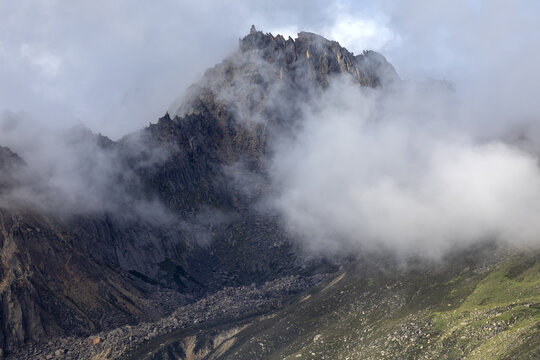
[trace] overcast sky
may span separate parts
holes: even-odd
[[[393,63],[402,77],[410,79],[445,78],[475,94],[485,93],[478,103],[493,103],[503,113],[515,113],[519,108],[519,116],[530,117],[538,113],[537,97],[540,87],[532,70],[540,63],[539,2],[533,0],[511,1],[496,0],[446,1],[356,1],[336,0],[314,1],[255,1],[251,0],[207,1],[164,0],[159,2],[117,0],[69,1],[53,0],[19,1],[0,0],[0,111],[25,112],[28,116],[52,127],[65,127],[80,121],[93,130],[115,138],[155,121],[205,70],[236,49],[238,39],[248,32],[252,23],[263,31],[294,36],[300,30],[317,32],[340,43],[356,53],[368,48],[380,51]],[[501,103],[500,98],[510,99]]]

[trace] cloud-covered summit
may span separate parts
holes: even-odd
[[[283,44],[283,52],[269,50],[267,55],[284,54],[283,58],[273,60],[259,50],[247,63],[242,56],[231,67],[252,70],[249,77],[225,77],[214,83],[216,100],[230,107],[237,122],[265,124],[269,116],[299,119],[293,135],[269,144],[273,156],[269,174],[276,200],[273,205],[283,216],[290,230],[325,246],[336,240],[337,247],[359,242],[414,250],[426,248],[430,252],[483,238],[517,239],[524,243],[534,243],[535,228],[529,218],[536,215],[535,203],[537,186],[535,160],[540,149],[537,70],[538,6],[532,1],[522,0],[511,4],[498,1],[439,4],[422,1],[406,5],[392,1],[356,4],[348,1],[277,3],[271,5],[239,1],[227,5],[233,19],[223,18],[224,5],[171,3],[144,12],[148,5],[129,6],[122,2],[115,6],[79,5],[64,7],[52,0],[31,7],[4,4],[3,14],[12,14],[1,26],[0,55],[9,66],[3,68],[0,109],[24,109],[45,128],[62,127],[83,113],[82,121],[97,131],[114,128],[117,137],[158,117],[172,100],[197,78],[202,71],[233,51],[241,35],[254,23],[276,34],[281,29],[293,35],[300,29],[305,29],[296,40],[275,36],[270,44]],[[287,47],[302,47],[302,39],[317,39],[316,32],[341,42],[343,34],[359,33],[350,50],[366,57],[361,51],[369,47],[384,54],[406,81],[377,90],[359,89],[345,78],[319,78],[327,90],[304,97],[290,96],[292,82],[273,81],[293,74],[272,61],[287,61]],[[293,52],[298,59],[322,65],[312,48]],[[21,17],[30,15],[38,19],[36,32],[22,26]],[[261,37],[256,30],[245,44],[247,51]],[[297,78],[317,79],[318,73],[308,71]],[[329,61],[327,66],[348,66],[346,53],[342,64]],[[84,9],[85,17],[65,16],[65,11],[81,14]],[[179,13],[189,21],[181,22],[170,13]],[[189,102],[177,114],[191,112]],[[244,97],[265,108],[251,107]],[[322,197],[324,207],[313,201]],[[464,215],[462,209],[476,209]],[[395,242],[398,232],[403,242]],[[371,220],[374,213],[383,214]]]

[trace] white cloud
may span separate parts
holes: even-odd
[[[290,231],[301,239],[306,246],[317,251],[347,251],[352,248],[389,249],[405,255],[420,254],[427,256],[439,256],[449,250],[487,239],[517,245],[540,245],[540,225],[536,220],[540,215],[540,170],[536,156],[500,140],[481,141],[482,134],[473,133],[457,119],[456,113],[472,122],[469,102],[456,102],[445,88],[430,87],[424,88],[411,84],[395,90],[363,90],[343,79],[335,79],[328,91],[308,105],[301,129],[293,138],[285,137],[276,146],[271,173],[276,192],[269,201],[282,215]]]
[[[57,76],[61,69],[62,61],[60,57],[54,54],[47,50],[40,50],[29,44],[25,43],[20,46],[20,53],[21,57],[27,61],[32,65],[38,69],[40,73],[46,76],[53,77]]]
[[[263,31],[272,33],[274,35],[280,34],[281,35],[286,39],[290,37],[294,39],[296,38],[298,33],[302,30],[295,26],[286,26],[282,27],[274,27],[267,29],[262,29]]]
[[[376,50],[380,50],[390,41],[395,37],[392,31],[386,26],[386,21],[381,15],[377,14],[367,15],[363,13],[353,13],[350,8],[340,4],[337,4],[333,18],[335,22],[321,31],[327,38],[336,40],[350,51],[358,54],[367,49]]]

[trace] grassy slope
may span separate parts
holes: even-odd
[[[487,264],[467,257],[455,259],[444,266],[419,267],[403,271],[395,268],[383,270],[351,269],[316,289],[285,309],[270,317],[255,322],[234,337],[235,343],[220,359],[397,359],[461,359],[540,359],[540,254],[536,253],[507,255],[501,260]]]

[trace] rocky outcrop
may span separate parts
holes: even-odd
[[[144,130],[144,136],[172,150],[172,156],[166,165],[146,175],[149,190],[158,188],[162,201],[181,212],[194,213],[201,204],[238,209],[248,207],[266,187],[266,162],[273,143],[277,137],[288,136],[301,117],[301,106],[325,89],[333,76],[349,76],[362,86],[375,87],[400,80],[397,73],[382,55],[371,51],[355,56],[336,42],[327,40],[316,34],[300,32],[297,39],[285,39],[280,35],[264,34],[253,27],[249,35],[240,40],[238,51],[213,68],[208,70],[201,81],[190,88],[182,104],[172,116],[168,114]],[[235,188],[230,169],[236,166],[246,171],[240,175],[253,180],[247,190],[245,182],[241,184],[242,189]]]

